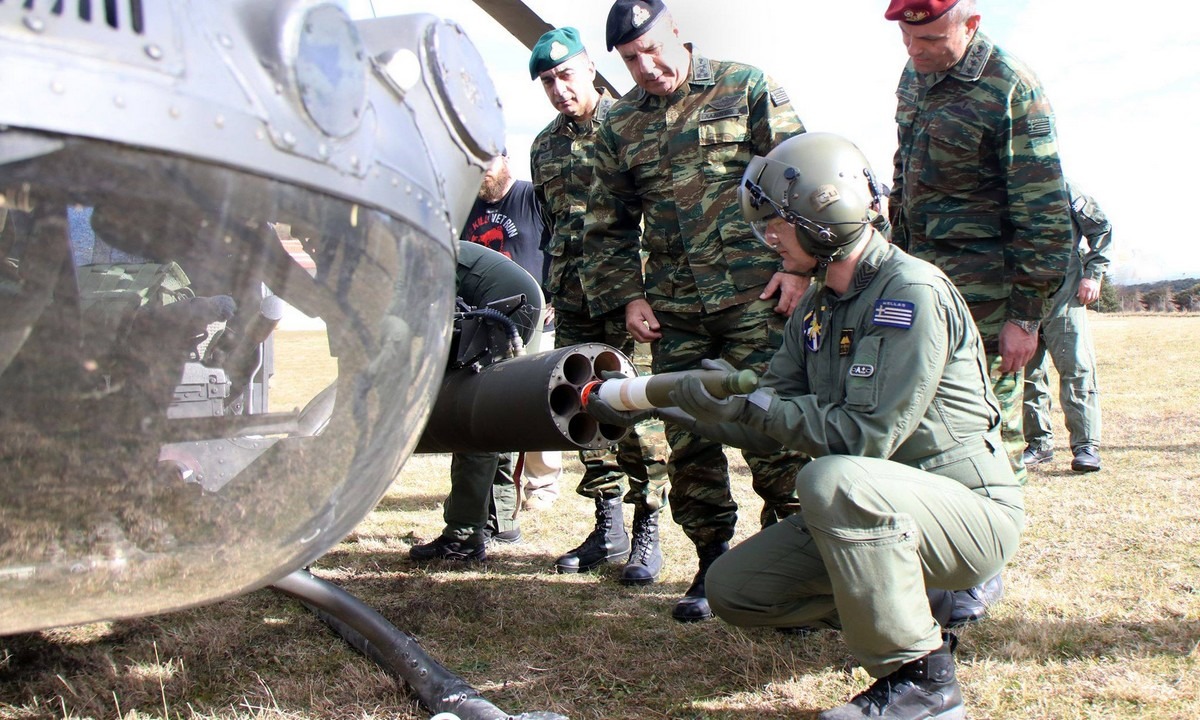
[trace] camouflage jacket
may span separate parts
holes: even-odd
[[[592,182],[595,151],[595,130],[606,116],[615,99],[601,88],[601,96],[592,118],[581,124],[560,113],[534,140],[531,153],[531,177],[550,235],[546,251],[551,257],[545,290],[557,310],[574,312],[586,312],[585,296],[579,277],[579,269],[588,198]]]
[[[1078,290],[1081,280],[1085,278],[1101,281],[1110,264],[1109,254],[1112,244],[1111,225],[1106,216],[1091,196],[1081,193],[1072,183],[1068,182],[1071,205],[1071,218],[1076,244],[1070,255],[1063,284],[1053,296],[1047,307],[1046,317],[1062,316],[1068,308],[1079,307]]]
[[[688,81],[670,97],[653,96],[637,88],[618,100],[597,132],[595,178],[590,199],[581,276],[594,316],[645,297],[654,310],[686,313],[719,311],[754,300],[780,266],[778,256],[755,237],[740,211],[736,192],[751,156],[767,154],[780,141],[805,130],[784,89],[753,66],[704,58],[688,45],[693,55]],[[639,253],[643,248],[647,255],[644,278]]]
[[[911,253],[940,267],[956,284],[971,308],[989,352],[996,352],[1001,327],[1007,318],[1041,320],[1048,296],[1060,285],[1072,245],[1068,200],[1057,148],[1053,112],[1033,72],[978,31],[960,62],[946,73],[918,74],[910,62],[902,74],[897,91],[898,148],[894,160],[894,180],[889,204],[895,242]]]

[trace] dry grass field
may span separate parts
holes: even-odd
[[[1008,595],[987,621],[960,632],[959,671],[971,719],[1179,719],[1200,717],[1200,316],[1092,316],[1102,367],[1104,422],[1103,472],[1073,475],[1058,413],[1058,456],[1031,472],[1027,495],[1028,527],[1022,548],[1005,575]],[[810,718],[863,688],[867,681],[834,631],[801,637],[735,629],[716,621],[694,625],[675,624],[668,613],[696,570],[694,554],[677,526],[663,525],[667,568],[660,582],[643,590],[620,587],[615,569],[577,577],[553,574],[553,558],[581,540],[591,526],[591,504],[571,492],[580,466],[569,460],[563,482],[564,495],[550,512],[522,515],[523,543],[491,549],[487,563],[470,569],[413,566],[406,555],[411,543],[436,536],[441,528],[440,503],[448,487],[446,456],[415,456],[372,515],[312,568],[377,609],[510,714],[548,709],[576,718]],[[215,605],[174,614],[0,638],[0,720],[67,718],[262,718],[404,720],[429,717],[385,672],[351,649],[297,602],[265,590]],[[327,381],[330,367],[318,349],[302,366],[277,368],[276,408],[301,403]],[[757,508],[744,467],[735,455],[735,489],[745,510],[738,539],[753,531]],[[279,342],[310,342],[300,335]]]

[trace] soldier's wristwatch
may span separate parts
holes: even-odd
[[[1008,321],[1014,324],[1030,335],[1035,335],[1039,328],[1040,322],[1036,320],[1029,320],[1010,318]]]

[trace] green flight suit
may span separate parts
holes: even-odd
[[[443,504],[444,537],[463,542],[473,537],[481,538],[491,510],[496,516],[498,533],[516,529],[515,511],[517,502],[517,493],[513,475],[515,464],[513,453],[481,453],[457,453],[452,456],[450,472],[451,489]],[[474,243],[459,240],[456,279],[458,296],[474,307],[481,307],[496,300],[524,294],[533,307],[529,314],[518,317],[535,319],[541,316],[542,295],[537,281],[516,263],[498,252]],[[536,323],[518,319],[518,329],[523,341],[528,342],[537,330]]]
[[[1040,330],[1038,347],[1025,369],[1023,430],[1026,443],[1035,448],[1053,448],[1050,395],[1047,380],[1047,355],[1052,360],[1059,375],[1059,396],[1072,450],[1088,445],[1099,447],[1102,428],[1096,354],[1088,326],[1086,307],[1079,302],[1078,289],[1084,278],[1102,282],[1110,262],[1112,227],[1106,216],[1092,197],[1081,193],[1068,182],[1071,199],[1071,219],[1078,245],[1071,254],[1062,287],[1052,296]]]
[[[848,647],[872,676],[880,677],[942,645],[941,630],[931,613],[925,586],[954,589],[970,587],[998,574],[1017,548],[1023,523],[1022,489],[1009,466],[999,438],[999,409],[990,389],[982,344],[963,298],[940,270],[908,255],[876,234],[865,250],[848,291],[840,296],[817,284],[809,291],[788,325],[784,344],[773,358],[759,390],[749,396],[737,423],[695,426],[731,442],[740,430],[744,445],[767,439],[813,456],[795,480],[802,511],[758,533],[716,560],[705,578],[708,601],[719,618],[740,626],[841,626]]]

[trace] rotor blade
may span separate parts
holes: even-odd
[[[527,48],[531,50],[536,41],[547,31],[555,27],[544,20],[526,4],[520,0],[474,0],[475,4],[487,13]],[[596,81],[598,85],[605,88],[615,97],[620,97],[621,93],[597,70]]]

